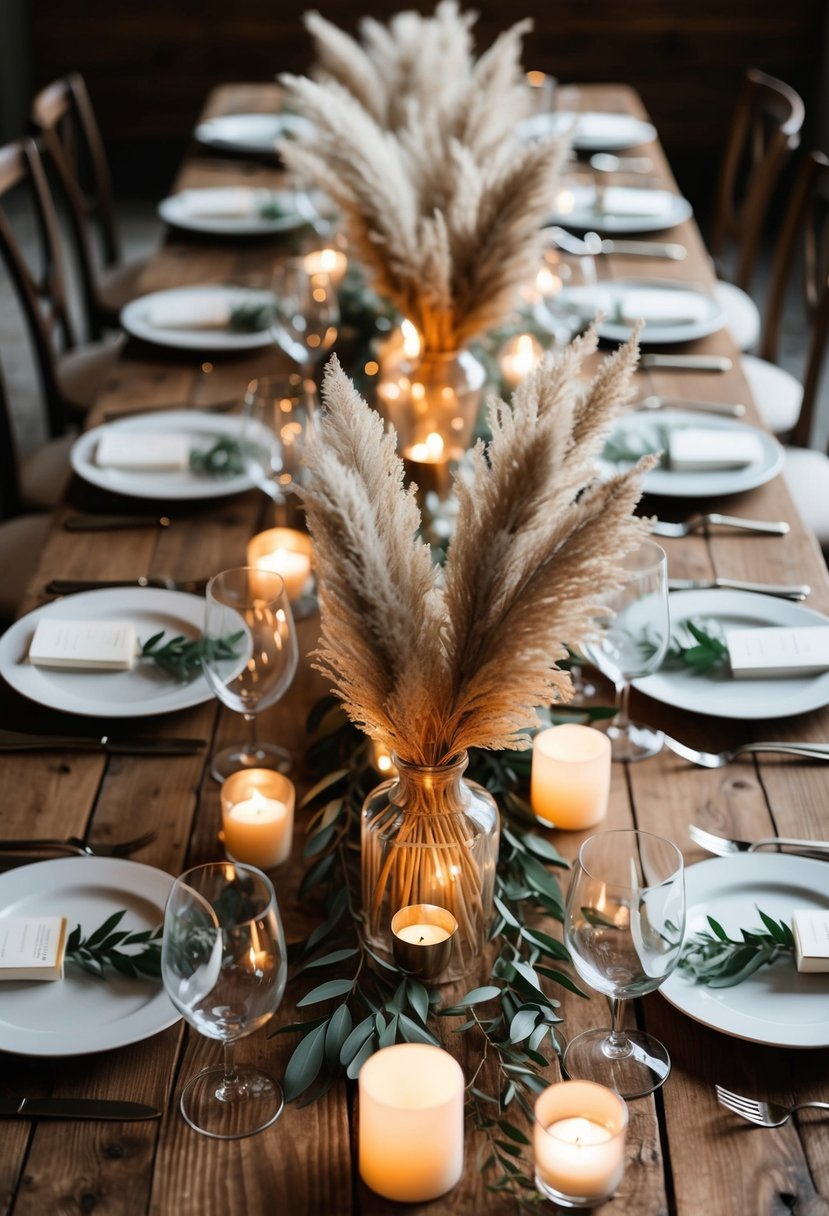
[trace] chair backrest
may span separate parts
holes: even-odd
[[[7,267],[32,340],[48,413],[49,428],[52,435],[61,434],[65,426],[64,406],[56,375],[56,351],[74,346],[76,341],[69,310],[63,268],[58,220],[39,153],[33,139],[23,138],[0,148],[0,253]],[[27,212],[33,218],[37,248],[37,265],[32,265],[25,255],[4,203],[10,193],[18,188],[26,194]]]
[[[812,326],[804,379],[804,390],[801,411],[793,436],[794,443],[808,447],[816,401],[829,334],[829,158],[821,152],[813,152],[803,158],[790,198],[776,247],[760,349],[762,358],[775,362],[779,351],[784,309],[798,280],[802,281],[804,320]]]
[[[68,218],[81,276],[85,308],[94,337],[100,336],[102,308],[98,293],[95,269],[96,251],[93,245],[93,231],[97,238],[100,256],[105,266],[111,266],[120,260],[110,173],[100,132],[83,78],[76,73],[49,84],[36,95],[32,107],[32,123],[38,138],[56,172],[68,209]]]
[[[791,154],[799,145],[805,110],[802,99],[790,86],[756,69],[747,72],[732,119],[717,186],[713,226],[709,245],[715,260],[721,260],[729,247],[734,249],[736,256],[730,279],[744,290],[748,289],[769,206],[782,171]]]
[[[0,373],[0,518],[5,518],[19,513],[21,509],[20,488],[18,479],[16,442],[3,377]]]

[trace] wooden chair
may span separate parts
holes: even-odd
[[[24,138],[0,148],[0,254],[6,264],[32,341],[46,406],[50,435],[57,436],[64,432],[68,423],[80,420],[96,399],[117,357],[123,339],[101,343],[78,345],[68,307],[58,222],[41,159],[33,139]],[[34,221],[39,267],[35,268],[29,263],[4,205],[8,195],[17,189],[26,193],[29,212]]]
[[[80,271],[84,302],[91,337],[100,338],[104,329],[116,327],[122,306],[140,293],[139,280],[147,260],[124,263],[120,258],[110,174],[100,132],[83,78],[74,74],[53,82],[36,95],[32,109],[32,125],[55,171],[67,204],[69,224]]]
[[[759,310],[748,293],[769,207],[782,171],[793,152],[799,145],[805,110],[802,99],[790,86],[756,69],[747,72],[732,119],[717,185],[714,220],[709,245],[721,276],[725,262],[732,262],[732,272],[717,282],[717,296],[725,311],[729,330],[741,350],[754,349],[760,337],[761,323]]]
[[[50,519],[47,514],[33,515],[18,515],[0,522],[0,568],[2,575],[0,582],[0,629],[12,621],[33,577],[40,554],[50,529]],[[0,503],[5,513],[10,513],[20,503],[19,486],[7,400],[2,379],[0,379],[0,495]]]

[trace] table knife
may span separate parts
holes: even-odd
[[[704,412],[730,417],[738,418],[745,415],[746,409],[744,403],[729,403],[655,395],[651,395],[632,403],[632,409],[637,410],[681,409]]]
[[[804,600],[810,593],[811,589],[809,585],[794,585],[768,584],[725,578],[701,579],[686,579],[670,578],[667,583],[670,591],[721,589],[736,590],[768,595],[793,600]]]
[[[629,240],[622,240],[614,238],[603,238],[600,243],[600,252],[604,254],[613,254],[652,257],[680,261],[686,259],[687,251],[683,245],[672,242],[664,242]]]
[[[0,1117],[84,1119],[124,1121],[157,1119],[161,1117],[161,1111],[150,1106],[134,1102],[102,1099],[62,1098],[13,1098],[0,1098]]]
[[[679,355],[644,353],[640,360],[640,367],[644,369],[663,369],[693,371],[702,371],[725,372],[732,369],[733,364],[730,358],[724,356],[708,355]]]
[[[166,528],[171,525],[171,520],[168,516],[140,515],[112,515],[78,514],[66,518],[63,525],[66,530],[73,531],[91,531],[125,529],[147,527],[159,527]]]
[[[204,748],[206,741],[201,739],[169,737],[121,738],[112,738],[108,736],[71,736],[31,734],[0,729],[0,752],[17,752],[50,750],[101,751],[111,754],[148,754],[160,756],[185,755],[196,754]]]

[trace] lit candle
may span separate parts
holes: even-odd
[[[444,1195],[459,1182],[463,1171],[463,1138],[464,1075],[458,1062],[444,1050],[427,1044],[397,1044],[383,1049],[368,1058],[359,1072],[359,1173],[365,1183],[382,1197],[399,1202],[426,1202]]]
[[[589,1081],[568,1081],[551,1086],[538,1097],[535,1106],[534,1147],[536,1182],[541,1193],[567,1207],[591,1207],[610,1197],[618,1188],[624,1172],[624,1150],[628,1116],[626,1104],[617,1094],[602,1086]]]
[[[536,365],[543,353],[543,349],[537,339],[531,334],[521,334],[515,336],[505,343],[499,355],[499,366],[502,377],[507,386],[514,388],[523,380]]]
[[[562,724],[536,734],[533,744],[530,799],[534,813],[555,827],[568,830],[581,830],[597,825],[606,816],[610,783],[611,761],[611,745],[608,736],[594,728],[575,724]]]
[[[307,589],[310,577],[313,551],[310,537],[299,531],[287,528],[272,528],[258,534],[251,539],[246,549],[247,565],[260,569],[274,571],[282,576],[289,600],[293,602],[300,598]]]
[[[399,774],[392,755],[378,740],[371,740],[369,751],[370,764],[381,775],[388,778],[394,778]]]
[[[410,973],[428,979],[436,980],[446,969],[451,959],[457,925],[457,920],[447,909],[431,904],[415,904],[400,909],[391,920],[393,954],[398,966]]]
[[[328,247],[323,249],[313,251],[305,255],[303,259],[303,267],[308,275],[325,274],[329,277],[334,287],[338,286],[344,277],[348,266],[348,259],[344,252],[338,249]]]
[[[265,869],[270,869],[284,862],[290,855],[293,832],[295,793],[293,783],[280,773],[265,769],[249,769],[234,773],[223,783],[221,793],[223,830],[225,850],[230,859]]]
[[[445,462],[448,458],[444,439],[439,433],[434,431],[427,434],[423,441],[414,443],[404,450],[404,457],[414,462],[428,464],[440,464]]]

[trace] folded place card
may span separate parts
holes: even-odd
[[[688,427],[675,429],[670,432],[668,457],[670,468],[676,471],[705,471],[741,468],[763,460],[763,447],[758,437],[749,431],[734,431]]]
[[[617,316],[612,319],[631,325],[640,319],[660,326],[693,324],[707,319],[710,314],[710,302],[707,297],[683,290],[657,290],[645,288],[626,292],[618,301]]]
[[[13,981],[41,980],[50,981],[62,979],[67,925],[66,917],[0,917],[0,980]]]
[[[231,319],[231,306],[227,296],[219,292],[207,293],[171,297],[157,300],[149,306],[145,317],[146,323],[155,328],[164,329],[226,329]]]
[[[182,206],[188,215],[195,217],[212,218],[244,218],[250,215],[254,206],[254,197],[257,192],[247,187],[228,187],[222,188],[194,189],[183,191],[179,197]]]
[[[727,632],[725,636],[732,673],[737,678],[788,678],[816,675],[829,670],[829,626],[791,628],[783,627],[764,627]]]
[[[49,617],[39,619],[28,653],[29,662],[38,666],[61,668],[125,670],[132,668],[136,655],[136,634],[132,622],[113,620],[96,621],[62,620]]]
[[[104,432],[96,447],[95,460],[98,467],[131,470],[155,470],[176,471],[185,470],[189,467],[192,437],[183,434],[159,432],[140,432],[132,430],[113,430]]]
[[[670,209],[675,196],[665,190],[624,187],[607,187],[598,193],[597,198],[596,209],[610,215],[629,216],[658,217],[667,213]]]
[[[792,915],[792,929],[795,942],[797,969],[801,972],[829,972],[829,910],[799,910]]]

